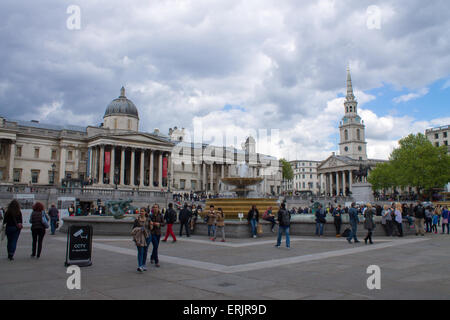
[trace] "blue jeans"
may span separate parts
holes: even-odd
[[[7,226],[5,230],[5,231],[7,238],[7,247],[8,255],[12,257],[15,253],[17,245],[18,240],[21,230],[14,226]]]
[[[324,225],[323,223],[316,222],[316,230],[315,234],[318,235],[323,235],[323,231]]]
[[[355,242],[358,241],[356,234],[357,234],[357,223],[355,222],[351,222],[351,232],[350,234],[347,238],[347,240],[351,241],[352,239],[353,238]]]
[[[56,228],[57,218],[51,218],[50,223],[51,230],[51,234],[55,234]]]
[[[289,231],[290,227],[288,226],[279,226],[277,242],[277,246],[279,246],[281,245],[282,235],[283,231],[286,235],[286,247],[289,248],[290,246],[290,238]]]
[[[208,225],[208,237],[214,237],[216,226],[214,225]]]
[[[257,221],[256,219],[252,219],[250,220],[251,228],[252,236],[256,236],[257,234]]]
[[[151,236],[151,240],[153,247],[153,248],[151,256],[151,260],[155,261],[156,264],[160,263],[159,262],[158,253],[158,249],[161,235],[153,235]]]

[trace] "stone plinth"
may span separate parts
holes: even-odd
[[[355,183],[353,184],[352,185],[352,197],[354,200],[354,202],[362,202],[366,203],[370,202],[374,202],[373,192],[372,189],[372,185],[369,183]]]

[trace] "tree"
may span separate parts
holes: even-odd
[[[283,179],[287,181],[292,180],[294,177],[294,173],[292,168],[290,164],[287,160],[284,159],[280,159],[280,160],[282,167],[282,171]]]
[[[387,187],[415,187],[420,195],[423,191],[430,192],[434,188],[443,188],[450,180],[450,157],[447,153],[447,147],[435,147],[422,133],[416,135],[412,134],[404,138],[399,141],[399,148],[397,148],[391,153],[389,162],[377,166],[371,173],[369,180],[375,190],[383,189]]]

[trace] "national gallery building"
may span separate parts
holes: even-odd
[[[281,169],[276,158],[255,152],[255,140],[250,136],[245,143],[243,150],[185,142],[184,129],[172,128],[167,136],[156,130],[152,133],[140,132],[138,111],[134,103],[125,96],[125,89],[122,88],[119,97],[113,100],[107,107],[101,125],[84,127],[67,125],[44,124],[37,121],[17,121],[0,117],[0,185],[54,185],[70,187],[79,187],[87,184],[94,188],[153,190],[157,191],[166,190],[177,192],[196,192],[219,193],[227,190],[219,179],[236,175],[239,163],[246,162],[249,167],[249,176],[265,178],[258,188],[257,192],[275,195],[280,193],[282,176]]]

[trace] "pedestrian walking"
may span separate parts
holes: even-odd
[[[252,205],[252,207],[249,211],[247,217],[248,223],[250,224],[251,228],[251,233],[253,238],[256,238],[257,236],[257,228],[259,221],[259,212],[255,205]]]
[[[361,241],[358,241],[357,236],[357,226],[359,222],[358,211],[355,207],[357,205],[354,203],[352,203],[348,213],[349,215],[349,220],[351,227],[351,233],[350,231],[348,238],[347,236],[347,241],[352,244],[352,239],[354,239],[354,243],[358,243]]]
[[[20,206],[17,200],[12,200],[9,204],[7,210],[4,215],[3,224],[5,228],[5,232],[7,239],[7,245],[8,259],[13,262],[14,256],[16,250],[17,244],[21,231],[23,227],[22,215],[21,211]]]
[[[394,214],[395,214],[395,223],[397,227],[398,231],[398,235],[399,237],[403,237],[402,218],[402,207],[400,203],[397,203],[396,206]]]
[[[54,203],[53,204],[52,202],[51,207],[48,211],[48,214],[50,218],[50,221],[51,235],[55,235],[55,232],[58,227],[59,217],[59,212]]]
[[[368,203],[364,215],[365,220],[364,221],[364,227],[367,231],[368,232],[365,238],[364,239],[366,245],[367,245],[368,240],[370,244],[373,244],[372,237],[373,230],[375,229],[375,224],[373,218],[376,214],[375,210],[370,203]]]
[[[213,240],[216,230],[216,225],[217,213],[215,212],[214,205],[210,205],[210,209],[207,215],[208,234],[208,237],[210,237],[210,240]]]
[[[433,215],[432,210],[430,206],[427,206],[425,209],[425,221],[426,231],[427,233],[431,233],[432,231],[432,217]]]
[[[336,230],[336,237],[341,237],[341,228],[342,220],[341,216],[342,214],[342,210],[340,205],[339,205],[333,210],[332,214],[334,218],[334,223]]]
[[[419,234],[423,236],[425,235],[424,224],[425,214],[425,210],[421,203],[419,201],[416,206],[414,208],[415,224],[416,236],[420,235]]]
[[[176,242],[176,238],[174,233],[173,230],[173,225],[176,221],[177,217],[175,210],[173,208],[173,204],[169,203],[167,212],[164,214],[164,218],[166,222],[167,226],[165,237],[162,241],[166,242],[170,234],[171,238],[172,236],[173,242]],[[180,230],[181,228],[181,223],[180,225]],[[181,234],[181,229],[180,232]]]
[[[434,212],[432,220],[432,233],[433,231],[436,235],[438,232],[438,221],[440,217],[439,216],[437,212]]]
[[[441,214],[442,218],[442,234],[446,233],[445,232],[445,227],[447,227],[447,234],[449,234],[449,225],[450,213],[447,206],[444,206]]]
[[[137,254],[138,266],[137,271],[142,272],[147,270],[146,266],[147,256],[149,244],[151,241],[151,233],[152,225],[151,221],[147,216],[145,208],[141,208],[138,217],[134,220],[133,228],[131,233],[134,241],[137,248]]]
[[[392,235],[392,229],[393,225],[392,218],[392,214],[391,210],[388,205],[385,204],[384,206],[381,214],[382,216],[381,222],[383,227],[385,231],[386,236],[391,237]]]
[[[285,233],[286,239],[286,246],[289,250],[290,248],[290,236],[289,232],[290,226],[291,217],[291,213],[286,210],[285,203],[282,203],[281,206],[280,210],[278,212],[277,219],[279,223],[279,225],[277,241],[276,247],[280,249],[282,238],[282,234]]]
[[[160,241],[161,233],[161,229],[165,224],[164,219],[160,211],[159,205],[155,204],[152,209],[152,213],[150,217],[151,221],[152,221],[151,240],[153,247],[152,253],[151,256],[151,263],[153,264],[154,263],[156,267],[160,267],[158,254],[158,250]]]
[[[32,239],[32,250],[31,257],[39,259],[41,254],[44,236],[45,236],[45,231],[49,226],[48,219],[44,211],[44,207],[42,203],[37,202],[33,205],[32,210],[33,210],[31,215],[29,221],[31,225]]]
[[[180,225],[179,236],[182,237],[183,226],[185,229],[187,237],[190,237],[189,226],[190,221],[192,214],[191,210],[188,207],[187,203],[185,203],[182,210],[180,211],[179,218]]]
[[[324,225],[326,222],[326,212],[322,207],[320,204],[315,214],[316,220],[315,219],[316,225],[316,230],[315,235],[319,236],[319,237],[323,236],[323,233]]]
[[[222,237],[222,238],[221,242],[225,242],[225,215],[222,209],[223,208],[218,208],[218,210],[216,216],[216,227],[214,231],[214,237],[213,241],[215,241],[217,237],[218,232],[221,231]]]

